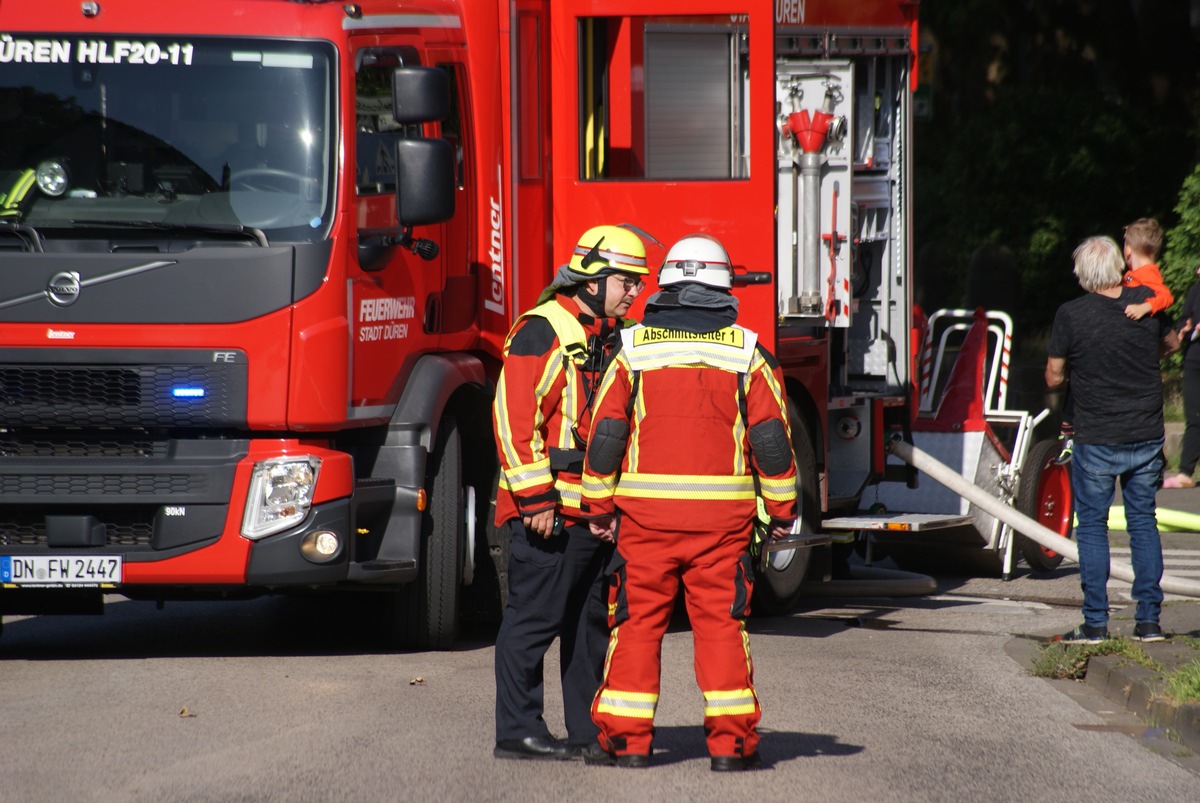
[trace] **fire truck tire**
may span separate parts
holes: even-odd
[[[799,549],[771,553],[768,568],[756,567],[756,578],[752,608],[756,615],[779,616],[789,613],[800,591],[808,571],[813,549]],[[812,439],[805,424],[789,401],[789,416],[793,447],[797,468],[798,511],[802,532],[818,532],[820,522],[817,489],[816,457]]]
[[[1071,538],[1073,527],[1073,502],[1069,465],[1055,465],[1053,461],[1061,449],[1056,439],[1048,439],[1032,444],[1022,464],[1015,505],[1018,510],[1066,538]],[[1018,533],[1016,545],[1029,568],[1036,572],[1053,572],[1062,562],[1063,556]]]
[[[499,526],[495,525],[495,512],[499,481],[499,470],[497,470],[488,507],[488,517],[486,527],[486,546],[495,573],[498,607],[495,608],[495,621],[500,622],[507,604],[510,531],[507,525]]]
[[[507,525],[499,526],[495,525],[496,503],[499,481],[499,469],[492,461],[490,479],[481,479],[477,489],[486,484],[490,491],[488,495],[477,493],[475,560],[475,574],[473,583],[464,589],[462,613],[464,620],[482,623],[500,623],[508,597],[509,531]]]
[[[457,635],[463,535],[463,505],[461,440],[456,419],[446,414],[440,422],[435,448],[430,457],[426,473],[427,507],[422,519],[422,540],[418,579],[404,588],[400,594],[402,609],[398,611],[401,628],[400,639],[406,648],[421,650],[446,650],[452,647]]]

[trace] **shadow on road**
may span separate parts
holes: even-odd
[[[295,656],[385,654],[404,652],[381,643],[377,614],[355,597],[271,597],[242,601],[196,601],[168,602],[162,610],[156,610],[155,603],[115,597],[106,602],[104,615],[73,615],[29,617],[6,620],[0,642],[0,658],[34,660],[122,659],[139,658],[188,657]],[[494,643],[496,624],[466,624],[462,629],[454,650],[460,652],[488,648]]]
[[[766,768],[776,763],[799,758],[852,755],[864,751],[864,746],[840,743],[835,735],[782,731],[760,728],[761,744],[760,749]],[[663,766],[709,757],[702,728],[698,726],[670,726],[655,728],[653,765]]]

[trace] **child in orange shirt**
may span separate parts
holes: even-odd
[[[1151,289],[1155,295],[1143,302],[1128,305],[1125,310],[1126,317],[1137,321],[1147,315],[1159,314],[1169,308],[1174,302],[1173,294],[1165,285],[1161,272],[1156,263],[1163,245],[1164,234],[1158,222],[1151,218],[1140,218],[1124,228],[1124,258],[1128,269],[1124,275],[1123,282],[1126,286],[1142,286]],[[1070,416],[1070,397],[1064,402],[1064,417],[1060,430],[1061,452],[1054,462],[1060,465],[1070,462],[1073,450],[1073,424],[1068,420]]]
[[[1164,311],[1174,303],[1173,295],[1165,285],[1156,261],[1161,251],[1163,240],[1163,232],[1156,219],[1142,218],[1124,228],[1124,257],[1129,269],[1124,276],[1124,285],[1129,286],[1142,286],[1150,288],[1155,294],[1147,301],[1126,306],[1126,316],[1135,320]]]

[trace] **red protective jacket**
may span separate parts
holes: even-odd
[[[585,518],[611,514],[618,508],[644,528],[672,531],[733,532],[756,516],[755,476],[769,516],[786,521],[796,517],[796,471],[779,366],[749,330],[734,326],[703,334],[635,325],[622,333],[622,347],[605,374],[593,417],[594,425],[583,477],[583,511]],[[622,445],[621,434],[627,424],[627,433]]]
[[[589,399],[595,392],[596,371],[587,365],[589,336],[604,338],[621,325],[616,319],[598,319],[580,311],[573,298],[557,296],[522,315],[515,323],[504,345],[505,360],[496,391],[493,409],[494,427],[501,472],[496,511],[496,523],[558,507],[568,522],[579,518],[583,449],[591,419]]]

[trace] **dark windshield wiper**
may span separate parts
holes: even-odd
[[[44,253],[44,248],[41,237],[36,229],[30,225],[13,220],[4,220],[7,230],[11,232],[29,246],[29,251],[36,253]]]
[[[158,221],[81,219],[70,221],[71,225],[90,227],[130,228],[179,233],[197,233],[237,235],[254,240],[263,247],[269,247],[269,242],[265,234],[261,229],[237,224],[214,224],[170,223]]]

